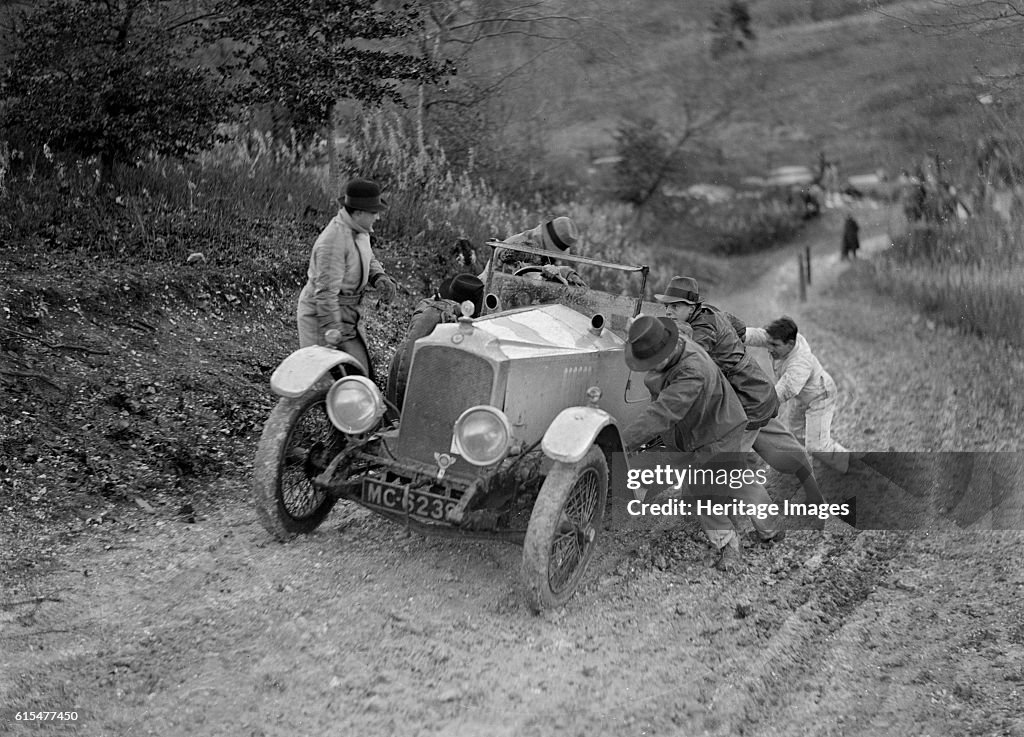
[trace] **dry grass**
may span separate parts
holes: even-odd
[[[958,326],[969,332],[1001,339],[1020,346],[1024,339],[1024,235],[1019,222],[1006,223],[994,216],[981,216],[965,223],[939,228],[916,228],[900,239],[885,259],[879,262],[875,270],[876,283],[882,291],[904,301],[950,325]]]

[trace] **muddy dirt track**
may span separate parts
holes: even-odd
[[[990,531],[1018,513],[1020,493],[1002,496],[1000,507],[964,517],[963,506],[937,509],[927,531],[859,531],[831,521],[822,532],[795,530],[781,546],[745,550],[745,571],[730,576],[706,567],[707,545],[694,522],[640,534],[607,530],[584,586],[564,609],[536,616],[526,608],[518,580],[520,548],[498,543],[422,539],[353,506],[339,505],[317,533],[281,546],[257,525],[242,482],[223,482],[189,522],[171,513],[128,512],[102,523],[33,575],[5,575],[0,605],[0,734],[163,735],[955,735],[1024,735],[1024,556],[1020,531]],[[1018,407],[992,398],[1022,379],[1020,356],[901,315],[857,284],[862,264],[839,264],[830,219],[807,232],[820,269],[808,303],[798,304],[785,262],[745,293],[711,299],[757,325],[779,309],[793,314],[846,397],[834,431],[847,446],[868,451],[1007,451],[1019,448]],[[846,479],[822,471],[822,485],[875,484],[878,469],[861,462]],[[75,711],[75,723],[16,721],[16,711]],[[777,498],[792,498],[795,486],[773,476],[770,489]],[[1018,455],[996,457],[1013,485]]]

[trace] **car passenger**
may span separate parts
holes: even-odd
[[[561,216],[541,224],[532,229],[506,238],[504,242],[516,245],[522,245],[549,251],[553,254],[566,253],[578,242],[579,234],[576,224],[570,217]],[[521,253],[506,249],[496,248],[493,256],[496,268],[513,272],[529,267],[537,267],[536,273],[538,277],[574,286],[587,287],[586,283],[572,267],[558,264],[552,257]],[[489,259],[479,277],[482,281],[492,265]]]
[[[445,281],[434,296],[420,301],[413,313],[404,340],[397,348],[390,362],[385,398],[401,410],[415,341],[430,334],[438,324],[455,322],[461,314],[461,303],[467,301],[473,302],[472,316],[476,316],[481,312],[484,286],[480,279],[470,274],[459,274]]]

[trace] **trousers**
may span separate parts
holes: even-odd
[[[721,440],[704,447],[695,452],[694,464],[702,467],[731,471],[748,469],[745,458],[752,450],[758,431],[740,428]],[[706,485],[696,490],[699,498],[718,502],[738,500],[757,505],[771,505],[773,501],[762,484],[756,481],[734,488],[717,485],[710,487]],[[716,549],[720,550],[729,545],[739,551],[740,540],[733,518],[728,514],[699,514],[699,520],[707,538]],[[763,539],[771,538],[781,530],[785,519],[781,514],[749,515],[748,518]],[[763,506],[759,508],[767,511],[767,506]]]

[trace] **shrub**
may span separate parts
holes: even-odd
[[[689,241],[699,244],[695,250],[713,255],[740,255],[766,250],[789,239],[797,233],[804,223],[805,207],[800,199],[773,192],[760,192],[735,197],[727,201],[714,203],[699,199],[682,198],[671,205],[671,217],[682,225]]]

